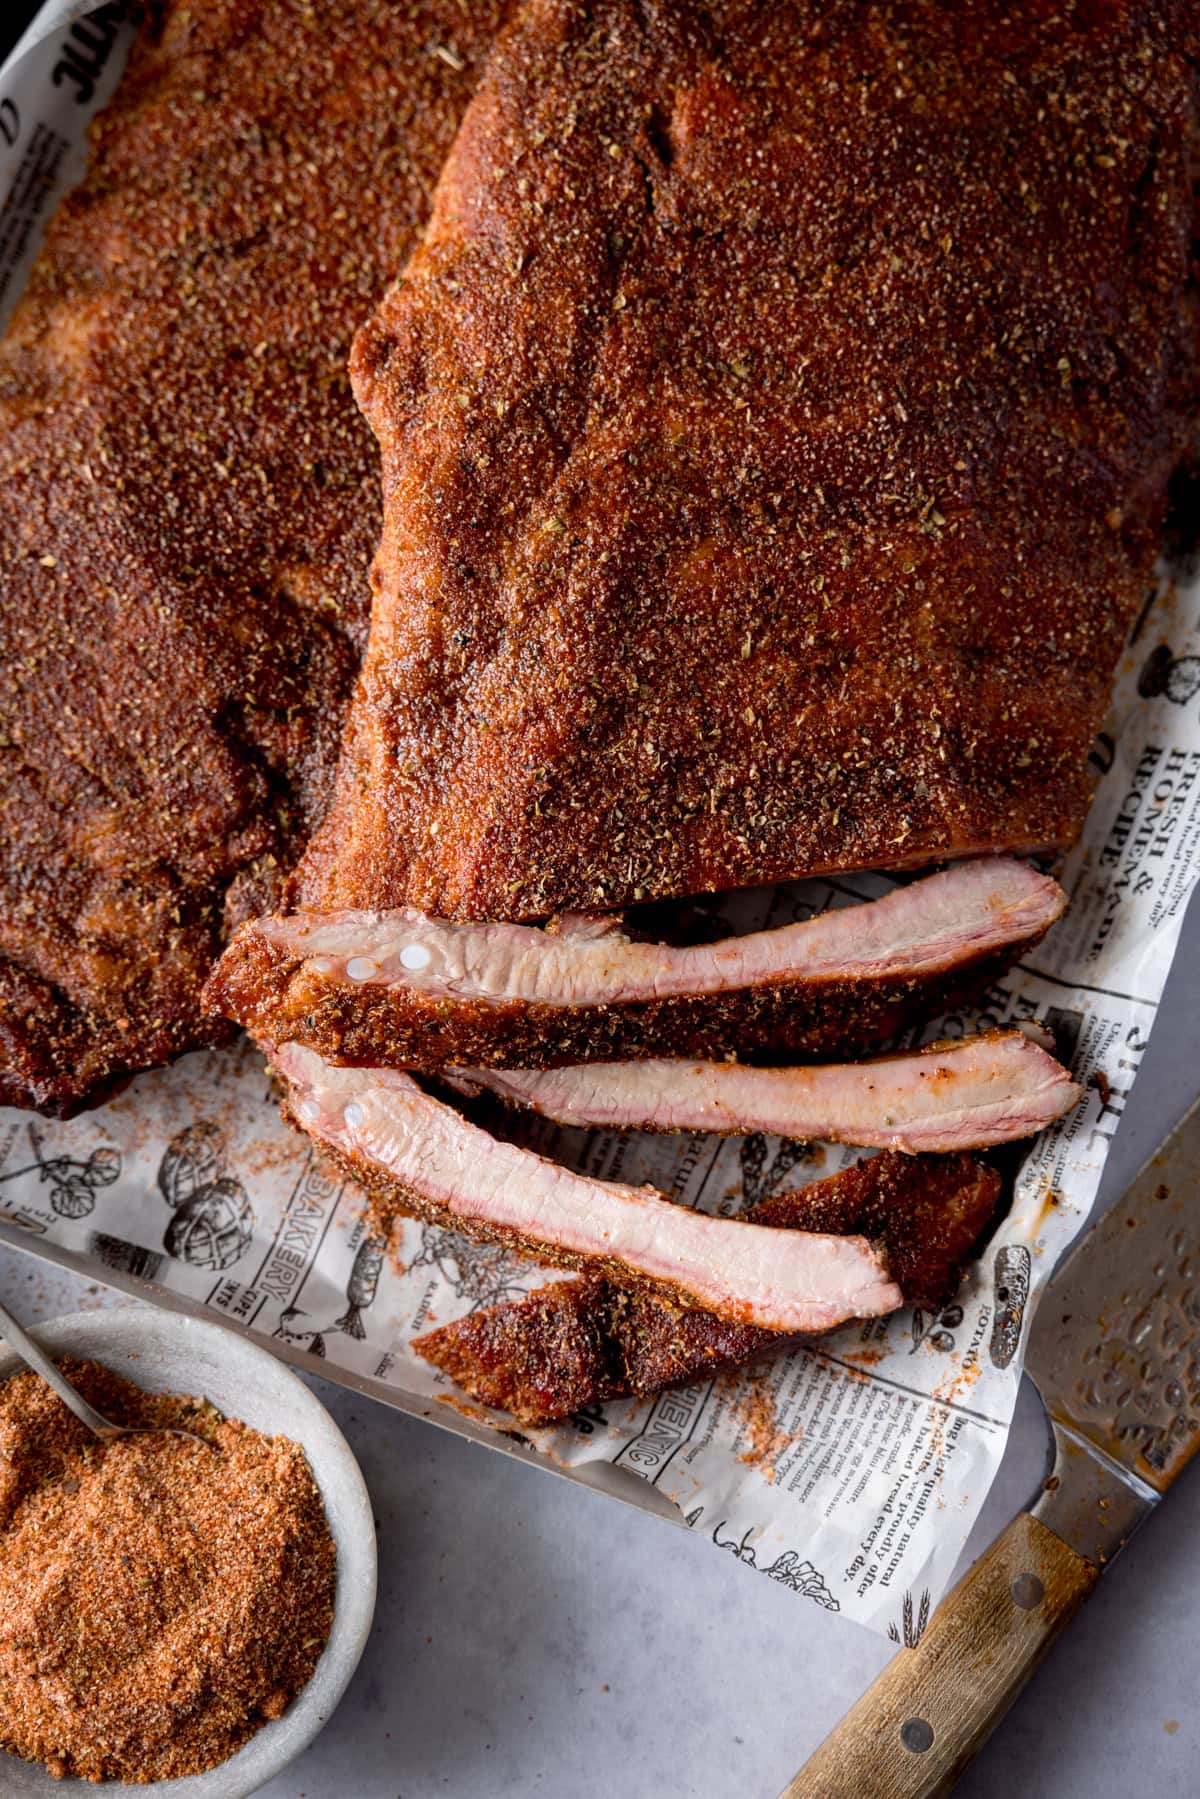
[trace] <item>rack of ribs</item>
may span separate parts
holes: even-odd
[[[583,1276],[492,1325],[530,1366],[546,1319],[601,1348],[595,1392],[629,1391],[890,1309],[934,1284],[907,1256],[903,1208],[956,1267],[994,1181],[960,1150],[1034,1132],[1078,1097],[1044,1043],[1011,1031],[853,1067],[844,1061],[980,991],[1052,927],[1065,896],[1024,858],[1071,843],[1087,808],[1086,757],[1161,538],[1170,478],[1190,447],[1198,404],[1192,196],[1200,29],[1194,0],[1118,0],[1084,23],[1030,0],[975,5],[527,0],[481,62],[501,9],[412,17],[352,8],[267,66],[246,44],[282,27],[268,4],[170,12],[141,42],[80,197],[62,212],[5,350],[6,500],[21,593],[5,615],[15,668],[3,928],[5,1094],[67,1105],[110,1076],[242,1023],[268,1051],[291,1115],[389,1218],[404,1210],[514,1245]],[[689,1212],[654,1191],[577,1175],[491,1134],[427,1080],[577,1121],[654,1128],[795,1128],[887,1148],[828,1194],[738,1221]],[[894,877],[884,898],[700,946],[647,940],[639,905],[866,869]],[[408,249],[445,150],[424,238],[353,344],[352,389],[379,444],[383,490],[339,374],[349,331]],[[343,709],[364,627],[359,569],[377,530],[369,632],[343,734]],[[202,969],[240,924],[196,1014]],[[650,1337],[685,1348],[636,1361]]]
[[[896,868],[1070,843],[1087,807],[1086,757],[1161,537],[1169,480],[1190,442],[1197,399],[1191,177],[1196,95],[1186,7],[1128,1],[1086,26],[1032,4],[954,9],[922,0],[880,8],[745,4],[641,8],[627,0],[533,0],[497,44],[443,171],[424,242],[355,342],[352,377],[383,454],[384,517],[368,646],[346,733],[334,804],[308,850],[286,915],[244,928],[212,998],[269,1042],[295,1031],[326,1056],[426,1062],[443,1030],[462,1061],[475,992],[448,995],[433,1033],[411,1022],[433,983],[342,979],[375,961],[381,932],[420,956],[450,924],[504,925],[834,871]],[[744,1046],[753,1033],[653,1045],[627,1011],[575,1036],[586,1056]],[[493,1052],[476,1032],[468,1058],[520,1065],[548,1054],[498,1005]],[[298,963],[327,934],[325,981]]]
[[[671,1215],[658,1195],[587,1181],[493,1140],[403,1071],[428,1071],[572,1118],[665,1127],[687,1114],[685,1057],[741,1127],[781,1095],[836,1098],[852,1140],[878,1141],[887,1125],[840,1070],[721,1071],[714,1059],[842,1054],[869,1046],[1002,970],[1054,922],[1064,896],[1020,857],[1071,843],[1087,808],[1086,758],[1161,538],[1170,478],[1189,448],[1198,402],[1192,237],[1197,25],[1194,6],[1127,0],[1085,24],[1033,4],[847,6],[530,1],[495,45],[441,176],[423,243],[355,342],[352,379],[382,449],[384,511],[368,643],[345,733],[333,802],[279,911],[242,927],[210,985],[208,1002],[250,1028],[287,1084],[290,1112],[383,1208],[447,1218],[586,1273],[552,1308],[609,1288],[776,1336],[885,1308],[899,1291],[885,1236],[786,1247],[789,1231]],[[851,870],[905,871],[949,864],[869,904],[692,950],[638,940],[618,916],[638,904]],[[986,1141],[983,1058],[1011,1057],[991,1115],[1014,1137],[1074,1102],[1077,1090],[1041,1047],[978,1041],[953,1142]],[[890,1072],[912,1098],[922,1078],[909,1060]]]
[[[408,255],[501,8],[491,0],[430,0],[418,9],[351,0],[319,15],[277,0],[170,1],[142,8],[139,34],[114,99],[92,126],[88,174],[58,209],[0,352],[0,547],[5,587],[0,642],[6,677],[0,697],[0,1101],[61,1112],[98,1095],[120,1073],[153,1065],[225,1033],[197,998],[230,925],[268,906],[324,807],[368,614],[367,566],[380,532],[378,451],[351,395],[345,364],[353,331]]]

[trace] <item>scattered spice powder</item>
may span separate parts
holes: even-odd
[[[802,1431],[788,1432],[779,1427],[772,1391],[766,1379],[759,1378],[751,1381],[748,1391],[739,1395],[734,1408],[742,1422],[744,1447],[737,1457],[739,1461],[757,1469],[769,1485],[776,1480],[776,1464],[787,1450],[800,1441],[803,1435]]]
[[[134,1436],[103,1444],[30,1372],[0,1385],[0,1747],[45,1765],[53,1775],[140,1783],[196,1773],[223,1762],[269,1719],[277,1718],[310,1678],[331,1629],[337,1556],[320,1495],[301,1447],[222,1417],[202,1399],[145,1393],[97,1363],[63,1359],[62,1371],[97,1408],[117,1422],[182,1427],[206,1439],[211,1448],[179,1436]]]

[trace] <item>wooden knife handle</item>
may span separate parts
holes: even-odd
[[[947,1793],[1013,1701],[1055,1639],[1093,1589],[1099,1570],[1028,1513],[1021,1513],[972,1567],[937,1609],[918,1647],[901,1650],[788,1786],[780,1799],[930,1799]]]

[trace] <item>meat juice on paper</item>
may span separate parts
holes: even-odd
[[[1012,1206],[948,1308],[935,1317],[912,1311],[842,1330],[787,1358],[644,1400],[615,1402],[530,1439],[555,1466],[595,1484],[597,1468],[622,1471],[673,1504],[681,1520],[738,1559],[815,1603],[912,1643],[942,1593],[999,1464],[1012,1418],[1029,1315],[1058,1256],[1092,1208],[1109,1145],[1148,1041],[1195,879],[1200,828],[1200,583],[1165,589],[1144,617],[1122,668],[1109,732],[1096,745],[1097,794],[1084,837],[1065,863],[1071,912],[986,998],[985,1024],[1044,1018],[1087,1096],[1080,1108],[1040,1137],[1021,1163]],[[111,1104],[64,1124],[13,1111],[0,1112],[0,1231],[126,1287],[134,1282],[263,1337],[286,1359],[317,1358],[328,1377],[472,1436],[511,1424],[464,1400],[406,1347],[419,1331],[558,1279],[499,1249],[411,1220],[388,1251],[367,1232],[354,1189],[327,1174],[304,1141],[281,1124],[259,1053],[245,1043],[139,1077]],[[71,37],[79,7],[48,6],[0,80],[0,274],[9,306],[37,248],[38,224],[82,165],[84,126],[114,87],[128,34],[115,19]],[[563,1131],[533,1116],[511,1122],[519,1140],[599,1176],[653,1184],[681,1203],[725,1214],[853,1161],[853,1151],[768,1139],[666,1138]],[[885,894],[892,879],[872,874],[735,896],[723,903],[730,928],[752,929]],[[980,1021],[976,1013],[931,1024],[919,1040],[962,1034]]]

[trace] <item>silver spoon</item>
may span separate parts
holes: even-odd
[[[0,1305],[0,1333],[14,1352],[47,1383],[74,1415],[102,1441],[109,1442],[131,1434],[171,1434],[188,1438],[210,1449],[215,1447],[210,1440],[181,1427],[130,1426],[113,1423],[93,1407],[61,1373],[54,1363],[27,1334],[7,1310]]]

